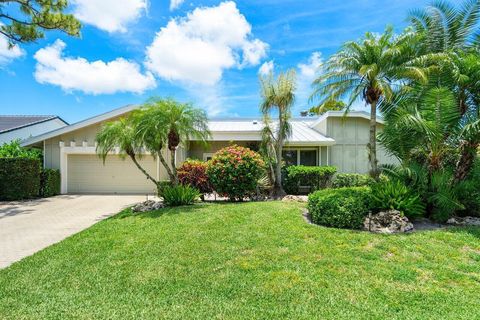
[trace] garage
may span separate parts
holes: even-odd
[[[95,193],[118,194],[153,194],[157,191],[154,185],[135,165],[130,158],[123,159],[117,155],[108,156],[104,165],[100,158],[96,155],[85,155],[69,154],[67,160],[67,193]],[[139,162],[144,169],[155,179],[157,175],[157,163],[152,156],[144,156]]]

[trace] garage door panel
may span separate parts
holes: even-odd
[[[107,157],[105,164],[97,155],[69,155],[67,163],[68,169],[67,177],[69,193],[120,193],[127,194],[154,193],[156,192],[154,184],[146,178],[144,174],[140,172],[131,159],[121,159],[121,157],[112,155]],[[155,160],[150,156],[146,156],[139,161],[142,166],[148,173],[154,177],[156,176],[157,166]]]

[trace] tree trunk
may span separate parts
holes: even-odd
[[[135,155],[129,155],[132,160],[137,167],[147,178],[148,179],[152,181],[157,187],[158,185],[158,181],[151,176],[138,162]]]
[[[376,138],[376,133],[377,121],[376,117],[377,109],[377,101],[372,101],[371,104],[370,130],[369,135],[369,143],[368,147],[369,151],[370,173],[371,177],[378,181],[379,176],[378,163],[377,157]]]
[[[157,152],[157,155],[160,161],[166,170],[171,182],[175,181],[174,180],[174,176],[170,167],[163,156],[160,149],[160,151]]]
[[[171,152],[171,161],[172,177],[170,178],[174,178],[171,181],[173,186],[177,186],[179,182],[178,183],[178,178],[176,166],[176,149],[174,150],[170,150]]]
[[[282,165],[282,158],[283,144],[284,140],[282,135],[283,129],[282,114],[283,113],[279,112],[279,124],[277,136],[276,154],[276,158],[275,176],[275,180],[272,192],[272,197],[275,199],[279,199],[283,198],[286,194],[283,188],[282,183],[282,171],[281,173]]]
[[[471,171],[474,165],[476,153],[480,143],[474,142],[469,142],[465,141],[461,143],[460,150],[460,157],[456,165],[454,176],[454,184],[458,183],[465,180]]]

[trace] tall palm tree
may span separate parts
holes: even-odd
[[[320,105],[333,101],[348,99],[345,112],[349,111],[353,103],[358,100],[364,100],[370,107],[370,132],[368,148],[369,150],[370,174],[377,179],[379,174],[378,167],[376,142],[377,124],[377,106],[383,100],[390,100],[394,92],[399,90],[411,81],[427,81],[427,76],[425,70],[410,62],[417,53],[415,49],[416,35],[408,30],[399,36],[395,36],[392,27],[388,27],[382,35],[377,35],[367,32],[364,38],[356,42],[348,42],[344,44],[341,50],[330,58],[324,66],[325,73],[313,82],[314,90],[311,99],[320,98]]]
[[[176,167],[176,151],[179,145],[193,138],[203,143],[207,143],[210,136],[207,116],[204,110],[196,108],[189,104],[181,104],[171,99],[151,98],[144,106],[144,112],[139,116],[138,123],[138,133],[146,143],[145,146],[157,154],[168,173],[171,181],[174,185],[178,184],[178,179]],[[170,152],[170,167],[160,152],[165,145]]]
[[[102,157],[104,164],[109,153],[119,148],[121,156],[127,155],[145,176],[157,186],[158,181],[149,174],[140,164],[138,160],[141,156],[141,150],[142,142],[136,138],[135,130],[135,126],[130,117],[122,118],[116,121],[108,122],[102,126],[96,137],[97,147],[96,152]]]
[[[272,192],[273,198],[281,198],[286,194],[282,186],[282,159],[283,145],[285,141],[291,134],[291,127],[289,121],[291,118],[291,109],[295,101],[296,77],[294,70],[290,70],[285,73],[282,73],[275,79],[272,74],[260,78],[262,101],[260,108],[266,119],[270,113],[276,113],[278,121],[275,125],[275,129],[270,127],[264,130],[264,133],[271,132],[270,138],[273,142],[275,151],[275,179]],[[267,127],[270,124],[266,123]]]

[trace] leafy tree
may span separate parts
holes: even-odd
[[[347,105],[342,101],[333,100],[330,100],[326,101],[322,104],[312,108],[309,111],[314,114],[319,115],[321,115],[329,111],[341,111],[345,109]]]
[[[96,136],[97,147],[96,151],[100,155],[104,162],[106,161],[108,154],[114,151],[118,148],[122,157],[128,156],[145,176],[156,185],[158,185],[158,181],[154,178],[142,167],[138,161],[142,154],[141,149],[143,143],[136,136],[136,128],[134,122],[131,117],[121,118],[121,119],[104,124]]]
[[[415,45],[416,35],[408,31],[399,36],[394,36],[392,27],[388,27],[382,35],[376,35],[372,33],[366,33],[365,37],[359,41],[345,43],[341,50],[330,58],[325,65],[325,73],[315,80],[313,84],[315,88],[311,98],[320,98],[320,105],[327,103],[348,98],[348,102],[345,109],[347,113],[354,102],[361,99],[370,105],[370,135],[368,148],[371,174],[375,179],[379,177],[376,142],[376,118],[378,104],[384,100],[390,100],[395,90],[399,90],[410,81],[427,81],[426,71],[410,62],[416,54]]]
[[[210,136],[210,132],[208,126],[208,120],[204,110],[196,108],[189,104],[182,104],[170,99],[153,98],[144,104],[143,110],[136,114],[137,137],[149,151],[159,157],[169,176],[172,184],[178,185],[178,178],[175,160],[176,160],[176,151],[179,145],[193,138],[203,143],[207,143]],[[169,166],[162,154],[163,147],[167,147],[170,152],[171,165]]]
[[[275,198],[283,197],[286,193],[283,189],[281,181],[282,173],[282,157],[283,145],[285,141],[291,134],[291,127],[289,121],[291,118],[291,107],[293,106],[295,99],[296,78],[294,69],[281,74],[275,79],[272,74],[260,78],[262,101],[260,108],[266,119],[270,113],[275,112],[278,120],[273,127],[268,122],[264,124],[268,127],[264,131],[264,137],[268,137],[270,144],[275,151],[275,175],[272,196]]]
[[[66,33],[72,36],[80,36],[81,23],[71,14],[64,13],[68,5],[68,0],[0,0],[0,33],[8,38],[10,46],[20,43],[32,42],[36,40],[44,37],[44,30],[58,30]]]
[[[9,143],[5,143],[0,146],[0,158],[24,158],[37,159],[42,161],[43,154],[41,150],[32,148],[25,148],[20,145],[20,140],[15,140]]]

